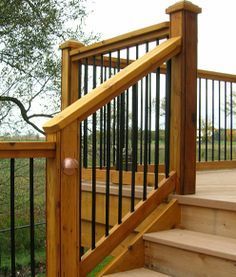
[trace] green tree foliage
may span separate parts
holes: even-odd
[[[61,69],[60,58],[60,53],[58,50],[58,45],[68,39],[76,39],[86,44],[98,38],[92,33],[85,35],[84,30],[86,16],[87,18],[86,0],[0,0],[0,59],[1,63],[0,68],[0,128],[2,133],[9,129],[22,130],[22,126],[26,126],[23,121],[31,125],[33,128],[42,133],[42,130],[37,126],[39,118],[51,117],[59,110],[60,98],[60,73]]]

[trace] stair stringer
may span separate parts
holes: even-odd
[[[161,212],[158,210],[158,206],[149,217],[152,217],[154,213],[158,213],[155,219],[150,222],[149,225],[142,229],[142,222],[137,228],[139,232],[132,240],[132,241],[128,243],[123,251],[110,263],[105,267],[103,271],[100,272],[98,276],[101,276],[114,273],[121,272],[137,268],[144,267],[145,261],[144,250],[144,246],[143,235],[146,233],[154,232],[171,229],[179,225],[181,218],[181,210],[177,200],[173,198],[169,203],[165,205]]]

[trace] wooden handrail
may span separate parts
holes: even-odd
[[[0,142],[0,158],[23,158],[44,157],[48,158],[56,156],[55,155],[55,147],[56,149],[55,143],[51,142],[45,142],[47,141],[43,142]]]
[[[181,37],[175,37],[164,42],[122,70],[114,76],[95,89],[72,104],[46,123],[43,127],[46,133],[54,133],[64,128],[78,118],[80,122],[95,112],[114,98],[122,93],[126,89],[133,85],[143,77],[163,64],[167,60],[179,53],[181,48]]]
[[[216,80],[230,82],[236,82],[236,75],[223,73],[211,71],[204,70],[198,69],[198,71],[197,75],[199,78],[203,78],[212,80]]]
[[[87,57],[104,53],[111,51],[120,49],[136,45],[138,43],[143,43],[155,40],[159,38],[160,39],[167,38],[169,34],[169,22],[165,22],[158,24],[154,25],[134,31],[106,40],[76,49],[70,51],[71,60],[76,61],[81,59]]]

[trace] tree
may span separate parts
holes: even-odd
[[[23,122],[25,122],[39,132],[44,133],[37,124],[38,120],[52,117],[55,113],[59,111],[60,97],[60,73],[61,69],[60,58],[60,54],[57,50],[60,43],[68,39],[77,39],[85,44],[97,39],[97,35],[90,33],[86,35],[83,31],[87,15],[86,6],[86,0],[0,0],[0,59],[1,63],[0,70],[0,128],[3,133],[10,129],[22,130]]]

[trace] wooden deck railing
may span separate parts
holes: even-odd
[[[166,178],[163,182],[164,196],[174,188],[175,180],[177,181],[177,191],[183,193],[193,193],[195,186],[195,134],[196,128],[194,118],[196,111],[196,87],[197,27],[197,14],[201,10],[188,2],[184,2],[171,7],[166,11],[170,14],[171,24],[165,23],[87,47],[75,42],[68,42],[62,45],[62,105],[63,111],[43,126],[49,141],[55,142],[57,146],[55,159],[48,160],[47,194],[51,196],[47,200],[47,237],[48,275],[53,276],[63,275],[74,276],[84,276],[130,233],[139,222],[138,218],[146,210],[152,209],[152,201],[146,194],[146,189],[148,162],[147,154],[148,130],[150,130],[150,115],[148,111],[150,104],[148,96],[149,85],[149,74],[156,73],[157,79],[157,98],[159,102],[158,82],[163,63],[167,62],[168,72],[166,82],[166,101],[165,164]],[[137,145],[135,141],[137,134],[137,114],[138,108],[137,95],[144,77],[146,86],[145,106],[144,158],[143,177],[143,201],[136,209],[132,203],[133,196],[131,196],[131,207],[130,214],[125,217],[122,211],[122,185],[123,181],[122,170],[122,155],[124,140],[123,134],[118,128],[123,128],[124,122],[122,108],[124,101],[123,92],[132,87],[132,111],[134,115],[132,119],[132,154],[131,195],[135,194],[135,184],[137,165]],[[96,139],[97,111],[100,111],[100,120],[105,114],[106,130],[106,158],[101,160],[100,169],[106,168],[106,197],[105,208],[106,214],[105,237],[97,243],[96,238],[96,176],[98,172],[97,163],[97,144]],[[118,154],[115,167],[118,171],[118,224],[111,229],[109,225],[109,200],[111,155],[110,151],[111,107],[111,102],[121,108],[118,115],[117,128]],[[82,165],[87,168],[89,163],[92,169],[91,189],[92,193],[91,200],[92,205],[91,212],[91,250],[80,259],[81,233],[81,211]],[[81,161],[81,156],[87,155],[88,150],[87,139],[92,141],[92,155],[90,161]],[[163,190],[155,184],[154,199],[160,199],[158,195]],[[89,65],[92,72],[92,85],[88,83]],[[130,47],[134,48],[135,58],[131,57]],[[141,40],[144,45],[144,52],[142,46],[137,45]],[[159,169],[158,158],[154,170]],[[171,170],[177,172],[169,174],[169,160]],[[168,40],[160,41],[167,36],[171,36]],[[160,113],[159,106],[156,115]],[[187,45],[189,40],[194,42]],[[160,128],[156,135],[160,135]],[[97,65],[101,66],[98,72]],[[171,90],[171,103],[169,93]],[[91,128],[91,133],[86,132]],[[144,55],[140,56],[142,50]],[[159,145],[154,148],[158,149]]]
[[[55,143],[51,142],[0,142],[0,188],[1,192],[0,231],[0,276],[16,276],[17,274],[24,275],[26,271],[30,272],[31,276],[35,276],[41,270],[46,267],[45,255],[44,241],[46,237],[45,224],[45,200],[44,202],[46,179],[46,163],[45,158],[52,159],[55,157]],[[29,258],[29,264],[18,260],[19,255],[25,257]],[[37,266],[41,261],[41,269]]]

